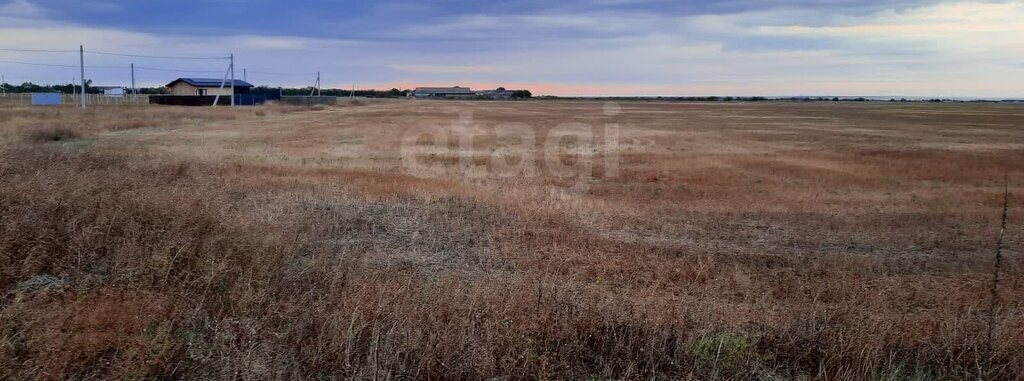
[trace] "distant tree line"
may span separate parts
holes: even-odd
[[[646,101],[653,100],[676,101],[701,102],[721,102],[744,101],[765,101],[770,99],[766,97],[757,96],[749,97],[719,96],[697,96],[675,97],[667,96],[645,97],[638,96],[634,97],[569,97],[547,96],[543,96],[542,99],[595,99],[608,100],[631,101]]]
[[[760,96],[746,97],[720,96],[704,96],[670,97],[663,96],[649,97],[573,97],[544,96],[541,99],[578,99],[601,100],[630,101],[648,101],[652,100],[694,102],[746,102],[769,101],[814,102],[903,102],[958,103],[1024,103],[1022,100],[957,100],[941,98],[909,100],[905,98],[892,98],[887,100],[877,98],[871,99],[864,97],[809,97],[805,96],[791,97],[764,97]]]
[[[512,93],[512,98],[515,99],[525,99],[532,98],[532,93],[528,90],[514,90]]]
[[[81,91],[81,86],[78,84],[41,85],[30,82],[25,82],[19,85],[6,83],[2,84],[7,93],[52,93],[52,92],[69,94]],[[162,94],[166,93],[166,88],[162,87],[141,87],[136,89],[139,94]],[[86,93],[91,94],[99,94],[103,92],[100,89],[91,87],[92,81],[86,79]]]
[[[321,89],[319,93],[323,96],[346,97],[350,96],[380,98],[396,98],[405,97],[411,90],[402,90],[395,88],[388,90],[363,89],[359,90],[343,89],[331,88],[333,89]],[[259,86],[249,90],[250,94],[280,95],[287,96],[294,96],[316,94],[316,90],[311,87],[299,88],[275,87]]]
[[[333,88],[331,89],[321,89],[319,93],[323,96],[348,97],[348,96],[376,98],[400,98],[408,96],[412,90],[393,88],[389,90],[361,89],[363,90],[339,89]],[[281,95],[284,96],[295,96],[316,94],[316,90],[312,87],[298,88],[275,87],[259,86],[249,90],[249,94]],[[511,97],[517,99],[524,99],[532,97],[532,93],[528,90],[513,90]]]
[[[19,85],[4,83],[4,87],[8,93],[40,93],[53,92],[69,94],[81,90],[80,84],[73,84],[41,85],[30,82],[26,82]],[[312,88],[283,88],[261,86],[251,89],[250,94],[261,94],[274,95],[281,94],[286,96],[293,95],[310,95]],[[358,90],[354,92],[356,97],[396,98],[406,96],[411,90],[400,90],[396,88],[384,91],[376,90]],[[341,89],[321,89],[320,94],[324,96],[334,96],[345,97],[350,96],[353,90]],[[168,90],[164,87],[141,87],[137,88],[138,94],[166,94]],[[91,87],[92,81],[86,79],[86,93],[93,94],[101,94],[102,90]]]
[[[320,95],[327,96],[346,97],[351,96],[377,98],[401,98],[407,96],[412,90],[394,88],[387,90],[364,89],[356,90],[331,88],[333,89],[320,89]],[[4,83],[4,87],[8,93],[43,93],[52,92],[69,94],[80,91],[80,84],[73,84],[41,85],[30,82],[26,82],[19,85]],[[309,95],[315,90],[311,87],[301,88],[292,88],[259,86],[250,90],[249,94],[282,95],[286,96]],[[137,88],[138,94],[166,94],[168,90],[164,87],[141,87]],[[516,90],[512,92],[512,98],[522,99],[531,98],[533,94],[528,90]],[[91,87],[92,81],[86,79],[86,92],[90,94],[99,94],[103,92],[99,89]]]
[[[675,97],[664,96],[650,97],[568,97],[544,96],[543,99],[594,99],[627,101],[636,100],[653,100],[703,102],[726,102],[741,101],[745,102],[768,101],[829,102],[855,102],[884,101],[880,99],[870,99],[863,97],[774,97],[752,96],[748,97],[736,96],[697,96]],[[372,89],[356,90],[331,88],[333,89],[320,89],[320,95],[327,96],[346,97],[350,96],[376,98],[397,98],[406,97],[412,90],[405,89],[376,90]],[[52,92],[69,94],[80,90],[80,84],[41,85],[30,82],[25,82],[19,85],[7,83],[2,84],[7,93],[41,93]],[[250,94],[282,95],[286,96],[309,95],[315,90],[311,87],[301,88],[290,88],[259,86],[250,90]],[[887,102],[930,102],[934,103],[951,102],[961,103],[965,101],[936,98],[932,99],[910,100],[903,98],[898,99],[892,98]],[[162,87],[140,87],[136,89],[139,94],[167,94],[167,88]],[[512,99],[526,99],[534,97],[529,90],[513,90]],[[99,94],[103,92],[99,89],[91,87],[92,80],[86,80],[86,92],[90,94]],[[1022,102],[1019,100],[984,101],[979,100],[967,102]]]

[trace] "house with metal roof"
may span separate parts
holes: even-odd
[[[213,78],[179,78],[166,85],[169,95],[219,95],[226,96],[232,94],[232,81]],[[249,92],[253,85],[241,80],[234,80],[234,94],[244,94]]]

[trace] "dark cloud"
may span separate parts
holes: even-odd
[[[403,27],[429,27],[453,21],[468,15],[489,15],[493,16],[622,14],[624,18],[631,14],[652,14],[664,17],[685,17],[699,15],[728,14],[793,9],[836,15],[864,15],[884,9],[902,9],[935,2],[914,0],[866,1],[842,0],[821,1],[803,0],[734,0],[730,1],[594,0],[564,1],[537,0],[485,2],[470,0],[445,0],[433,2],[403,0],[399,1],[326,0],[296,1],[264,0],[155,0],[151,1],[117,0],[82,1],[78,0],[30,0],[44,10],[50,19],[92,26],[117,27],[146,32],[172,32],[180,34],[232,33],[372,38],[385,31]],[[509,32],[515,32],[515,25],[506,25]]]
[[[290,76],[254,79],[273,84],[306,85],[312,72],[323,71],[327,82],[348,86],[360,83],[410,84],[425,83],[567,83],[590,86],[616,86],[615,94],[629,93],[631,87],[670,95],[683,89],[692,92],[767,94],[856,91],[889,92],[895,82],[904,94],[1007,93],[1019,90],[1022,44],[1008,37],[1023,34],[1024,1],[994,3],[978,0],[947,4],[912,0],[878,1],[740,0],[709,2],[702,1],[616,0],[482,2],[458,0],[406,1],[156,0],[146,1],[16,0],[22,22],[0,25],[0,37],[17,46],[17,36],[32,34],[36,45],[54,48],[101,45],[112,51],[208,54],[236,53],[239,64],[253,71],[284,72]],[[11,76],[51,78],[54,70],[7,66],[2,68]],[[123,71],[94,71],[88,75],[111,82],[122,77]],[[92,65],[123,65],[129,61],[92,56]],[[153,62],[154,66],[193,69],[191,63]],[[142,74],[163,81],[167,72]],[[37,57],[10,56],[12,61],[31,61]],[[0,20],[10,21],[16,16],[0,13]],[[934,84],[932,78],[956,78]],[[74,69],[57,77],[74,76]]]

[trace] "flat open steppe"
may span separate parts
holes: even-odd
[[[1024,286],[1021,281],[1024,207],[1024,105],[855,102],[793,103],[772,102],[702,103],[562,101],[483,102],[379,100],[310,108],[271,106],[212,109],[149,106],[32,108],[0,105],[0,321],[0,379],[113,378],[328,379],[332,378],[527,379],[894,379],[971,378],[1013,379],[1024,373]],[[995,308],[991,314],[993,264],[1004,194],[1008,177],[1010,206]]]

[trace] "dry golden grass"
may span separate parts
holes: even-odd
[[[306,379],[364,378],[483,379],[650,379],[1013,379],[1024,373],[1024,285],[1020,285],[1024,159],[1024,110],[1018,106],[969,104],[623,103],[621,115],[606,116],[600,102],[463,102],[366,101],[329,107],[180,108],[176,107],[0,108],[0,378],[9,379],[159,378]],[[543,143],[522,145],[515,138],[531,133],[540,138],[562,122],[621,125],[619,147],[595,154],[596,167],[575,190],[540,164],[536,176],[466,175],[464,158],[481,165],[494,153],[522,158],[543,154]],[[511,136],[482,135],[470,146],[453,141],[480,132],[462,125],[451,128],[452,142],[413,142],[443,173],[428,178],[409,172],[401,157],[409,131],[445,129],[470,111],[476,126],[499,127]],[[986,357],[985,330],[1004,173],[1009,175],[1011,208],[991,359]],[[607,155],[620,158],[617,176],[602,160]],[[562,147],[592,148],[576,140]]]

